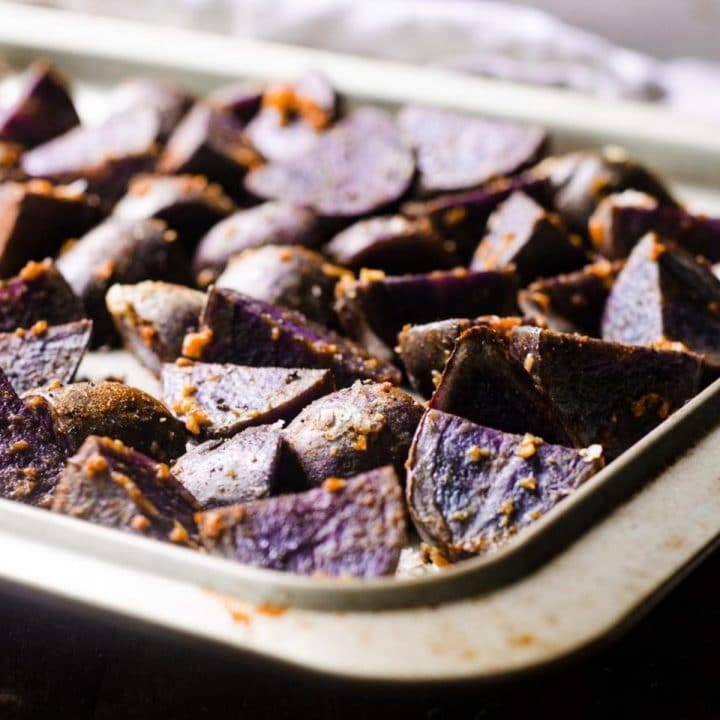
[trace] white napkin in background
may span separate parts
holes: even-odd
[[[505,79],[570,88],[606,97],[641,99],[663,103],[678,111],[720,120],[720,65],[697,60],[679,59],[663,61],[618,46],[597,35],[571,26],[544,12],[521,5],[465,0],[154,0],[134,1],[129,0],[58,0],[57,5],[89,11],[181,25],[249,37],[418,63],[447,66]]]

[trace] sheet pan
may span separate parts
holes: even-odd
[[[716,427],[720,400],[720,383],[715,383],[501,552],[437,572],[376,581],[322,581],[245,567],[0,500],[0,579],[98,608],[315,671],[354,678],[417,681],[475,678],[487,680],[560,660],[610,638],[631,623],[719,542],[720,534],[720,428]],[[19,66],[40,54],[50,57],[78,81],[81,113],[91,118],[100,114],[105,87],[132,73],[174,78],[201,90],[240,77],[289,78],[308,68],[322,69],[353,102],[421,102],[545,124],[553,131],[558,149],[618,143],[668,176],[684,199],[697,210],[720,210],[720,133],[714,128],[631,103],[609,103],[565,92],[507,85],[442,71],[182,31],[0,2],[0,57]],[[120,372],[147,389],[154,381],[124,353],[90,355],[80,371],[91,376]]]

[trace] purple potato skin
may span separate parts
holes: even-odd
[[[246,129],[248,136],[258,150],[271,162],[282,162],[301,156],[315,145],[322,131],[332,125],[340,110],[340,100],[328,80],[316,71],[305,75],[292,85],[280,84],[270,85],[264,90],[261,109],[248,124]]]
[[[0,231],[0,277],[8,277],[18,272],[29,260],[38,260],[55,255],[65,241],[83,234],[99,220],[98,198],[86,195],[74,188],[52,185],[48,182],[35,180],[22,183],[8,182],[0,185],[0,215],[4,219]]]
[[[523,365],[523,358],[517,359],[510,355],[509,344],[514,330],[502,333],[484,325],[478,325],[463,332],[457,341],[429,406],[434,409],[460,416],[477,424],[510,433],[520,434],[529,433],[550,442],[570,446],[572,443],[555,410],[543,392],[536,387]]]
[[[171,474],[167,466],[108,437],[89,436],[74,456],[70,458],[59,480],[51,509],[55,512],[138,535],[190,547],[196,547],[196,525],[193,517],[199,506],[195,500]]]
[[[50,325],[62,324],[82,319],[86,315],[82,304],[50,259],[39,262],[32,261],[25,265],[18,275],[5,281],[0,281],[0,332],[11,332],[18,328],[29,328],[37,322],[43,320]]]
[[[347,222],[360,217],[381,211],[399,201],[409,189],[415,169],[412,153],[403,143],[392,117],[380,110],[366,108],[357,110],[320,136],[311,149],[297,158],[269,163],[250,172],[245,179],[246,189],[255,196],[266,199],[283,199],[296,204],[310,207],[328,221]]]
[[[399,333],[397,351],[411,386],[425,398],[429,398],[433,393],[459,336],[471,327],[485,325],[497,332],[507,335],[514,327],[524,324],[537,325],[541,322],[533,318],[509,317],[501,317],[494,315],[472,318],[454,318],[427,323],[407,326]]]
[[[185,286],[158,281],[145,281],[134,285],[112,285],[106,296],[107,307],[125,348],[156,375],[160,374],[163,363],[175,361],[182,353],[183,340],[186,334],[197,329],[205,298],[204,293]]]
[[[112,437],[162,462],[171,460],[185,453],[186,434],[184,427],[157,399],[138,389],[118,382],[105,381],[96,383],[84,382],[73,383],[60,387],[49,386],[31,391],[26,397],[40,397],[47,401],[56,425],[65,436],[72,451],[76,452],[88,436],[97,435]]]
[[[303,313],[308,319],[326,326],[336,326],[337,322],[333,307],[335,288],[339,278],[350,274],[347,270],[327,262],[323,255],[300,246],[269,245],[259,248],[246,250],[232,258],[223,272],[216,280],[216,286],[231,289],[259,300]]]
[[[235,205],[222,191],[219,185],[209,183],[203,176],[181,175],[177,176],[143,175],[132,180],[126,195],[116,204],[113,216],[127,220],[137,220],[153,218],[163,220],[169,227],[177,232],[180,244],[190,256],[193,252],[198,242],[210,228],[235,210]]]
[[[257,500],[274,494],[280,482],[279,473],[282,466],[283,440],[280,428],[271,424],[248,428],[228,439],[211,439],[192,448],[172,465],[172,473],[193,496],[204,510]]]
[[[587,233],[588,221],[602,199],[608,195],[630,189],[643,192],[656,198],[661,205],[676,206],[676,202],[664,184],[641,165],[616,148],[610,148],[600,151],[584,151],[545,159],[532,170],[536,175],[547,179],[552,191],[554,207],[572,231],[580,233]]]
[[[371,355],[362,347],[311,321],[301,314],[258,301],[228,289],[212,287],[209,291],[201,318],[200,331],[186,336],[183,352],[186,357],[206,362],[229,363],[259,367],[267,366],[282,367],[326,368],[332,370],[338,387],[345,387],[360,379],[368,379],[380,382],[389,381],[398,385],[402,377],[398,369]]]
[[[270,245],[300,245],[317,249],[324,237],[316,214],[312,210],[280,201],[270,201],[251,208],[240,210],[213,226],[199,243],[193,261],[193,270],[200,286],[206,286],[215,280],[225,267],[231,257],[247,249],[252,249]]]
[[[231,115],[239,125],[244,127],[255,117],[261,107],[263,90],[260,85],[250,82],[240,82],[218,87],[212,91],[202,101],[209,106],[223,113]]]
[[[186,424],[190,432],[208,437],[229,437],[248,427],[283,420],[290,420],[311,402],[335,390],[332,373],[328,370],[296,369],[198,363],[181,359],[177,364],[165,364],[162,371],[163,400],[175,415]]]
[[[596,443],[602,445],[607,461],[617,457],[695,395],[699,388],[701,372],[701,357],[691,353],[632,346],[530,327],[518,327],[512,331],[510,349],[513,356],[519,360],[523,359],[536,385],[543,390],[572,440],[575,447],[584,447]]]
[[[469,261],[478,244],[485,235],[488,220],[497,207],[515,192],[521,191],[541,204],[546,205],[549,199],[548,182],[526,173],[517,177],[499,179],[482,188],[440,196],[426,200],[413,200],[405,202],[400,209],[402,213],[411,218],[427,218],[432,224],[437,234],[443,239],[445,247],[458,255],[463,262]]]
[[[73,380],[79,364],[89,344],[92,330],[92,322],[87,319],[71,323],[47,327],[40,325],[30,330],[18,330],[12,333],[0,333],[0,366],[18,394],[57,380],[62,383],[67,383]]]
[[[20,91],[16,102],[0,111],[0,139],[19,144],[27,148],[32,148],[66,132],[79,123],[79,118],[71,98],[67,82],[47,61],[39,60],[30,65],[22,75],[14,80],[20,84]]]
[[[560,332],[575,332],[593,337],[600,337],[603,311],[612,286],[623,266],[623,261],[612,262],[601,259],[574,272],[537,280],[518,293],[518,304],[523,312],[529,315],[542,317],[548,328]]]
[[[652,233],[644,237],[635,247],[618,277],[606,304],[602,325],[602,337],[607,340],[639,345],[662,345],[668,342],[680,342],[688,349],[703,355],[705,364],[712,368],[720,369],[720,282],[706,262],[699,262],[690,253]]]
[[[632,190],[604,198],[589,221],[589,232],[595,249],[603,256],[611,259],[628,257],[637,242],[650,231],[671,239],[693,255],[704,256],[711,264],[720,261],[720,217],[709,217],[702,215],[694,215],[681,208],[662,206],[652,197]]]
[[[318,485],[330,477],[350,477],[354,474],[391,464],[401,476],[413,434],[423,412],[422,406],[406,393],[388,383],[369,383],[357,382],[351,386],[322,397],[304,408],[285,430],[285,437],[290,449],[297,458],[309,485]]]
[[[405,325],[422,323],[449,318],[487,314],[514,315],[517,309],[516,300],[518,287],[517,276],[511,271],[470,271],[460,268],[450,271],[440,271],[426,274],[389,277],[379,272],[361,272],[359,279],[343,278],[337,285],[335,310],[346,333],[369,349],[375,355],[389,361],[393,356],[393,349],[399,333]]]
[[[98,195],[102,200],[104,209],[109,210],[125,192],[132,177],[139,173],[149,171],[155,163],[157,152],[156,140],[160,127],[160,119],[151,107],[135,106],[111,116],[100,125],[92,126],[81,125],[25,153],[21,159],[21,169],[30,177],[44,178],[56,182],[71,182],[82,178],[87,184],[87,192]]]
[[[418,194],[427,195],[475,188],[496,178],[513,174],[537,161],[543,154],[548,140],[546,132],[537,126],[526,126],[431,108],[408,105],[398,113],[397,122],[404,136],[417,153],[419,175]]]
[[[569,236],[557,215],[548,212],[531,198],[521,192],[516,192],[501,204],[488,221],[489,232],[478,245],[469,268],[476,270],[497,270],[513,267],[520,279],[520,285],[524,286],[537,277],[544,277],[577,269],[587,261],[586,255],[582,248],[582,239],[577,236]]]
[[[52,420],[47,404],[42,398],[33,398],[27,401],[20,399],[4,373],[0,369],[0,412],[4,420],[0,429],[0,497],[47,508],[52,504],[52,497],[58,478],[62,472],[70,451],[65,437]]]
[[[118,283],[133,284],[147,279],[190,284],[189,263],[176,239],[178,235],[161,220],[126,220],[109,218],[81,238],[58,258],[57,267],[74,291],[82,300],[89,317],[93,319],[94,345],[115,343],[117,338],[112,319],[106,307],[105,295],[111,286]]]
[[[170,83],[155,79],[134,77],[121,82],[113,91],[109,99],[109,103],[114,112],[119,112],[135,106],[145,106],[151,108],[157,115],[159,119],[158,140],[162,143],[166,142],[171,133],[194,102],[194,97],[181,88]]]
[[[200,175],[220,185],[228,195],[241,202],[245,197],[242,182],[247,170],[263,163],[262,158],[248,142],[242,130],[233,117],[199,102],[191,109],[174,130],[158,160],[157,172],[164,174]]]
[[[661,208],[655,198],[645,193],[634,190],[626,190],[619,193],[614,193],[602,199],[588,220],[588,231],[593,248],[603,257],[609,259],[626,258],[640,238],[652,230],[653,222],[664,222],[667,210],[671,218],[684,211],[677,208]]]
[[[477,425],[459,417],[434,410],[427,410],[417,430],[409,456],[406,495],[411,518],[422,539],[437,548],[449,559],[454,560],[495,550],[516,533],[550,510],[604,466],[598,446],[584,451],[545,443],[527,443],[528,438]]]
[[[200,513],[197,518],[202,546],[210,553],[255,566],[307,575],[331,576],[377,577],[394,574],[406,536],[406,515],[399,482],[391,466],[367,472],[345,481],[334,479],[323,486],[301,493],[280,496]]]
[[[455,253],[447,249],[427,218],[407,218],[401,215],[391,215],[371,218],[357,222],[339,233],[323,248],[324,253],[339,265],[355,270],[366,268],[381,270],[389,274],[420,273],[457,266],[461,263]]]

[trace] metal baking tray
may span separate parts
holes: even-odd
[[[720,385],[717,381],[498,553],[437,571],[422,571],[409,563],[400,577],[369,581],[312,579],[249,567],[91,525],[7,501],[0,501],[0,579],[96,608],[313,671],[355,679],[421,682],[467,678],[488,680],[549,664],[594,646],[622,631],[720,542]],[[166,77],[201,90],[241,77],[292,78],[305,69],[322,69],[352,101],[392,104],[418,102],[543,124],[554,133],[556,149],[619,144],[669,177],[680,196],[699,211],[720,211],[720,134],[715,127],[675,117],[659,109],[630,103],[611,103],[566,92],[510,85],[449,72],[83,15],[0,2],[0,57],[19,66],[40,54],[53,59],[76,80],[81,114],[93,118],[107,86],[132,73]],[[121,375],[150,390],[154,380],[124,352],[90,354],[80,371],[88,376]]]

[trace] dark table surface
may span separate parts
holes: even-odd
[[[342,683],[302,674],[289,675],[277,667],[234,656],[222,650],[119,621],[14,588],[3,588],[0,594],[0,718],[96,718],[101,720],[143,718],[343,718],[412,718],[472,720],[521,717],[552,718],[654,718],[720,718],[720,615],[718,608],[720,553],[715,553],[633,629],[613,645],[564,667],[494,686],[472,684],[394,688]]]

